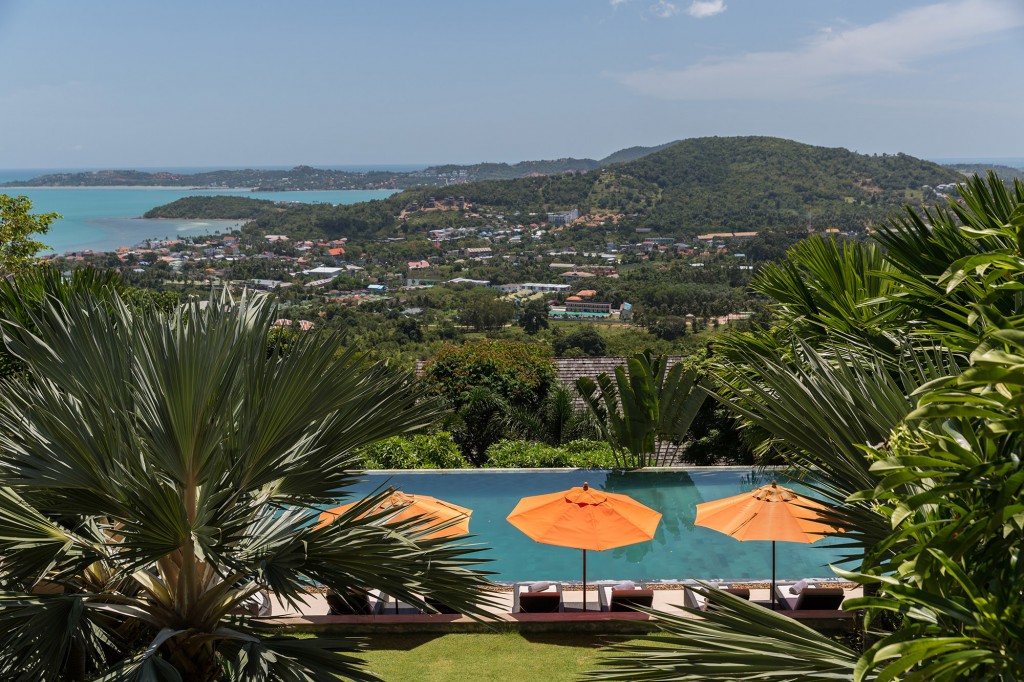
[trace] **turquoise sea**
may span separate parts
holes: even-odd
[[[41,239],[56,253],[87,250],[111,251],[121,246],[130,246],[150,238],[172,238],[183,235],[198,235],[230,230],[238,225],[238,221],[202,221],[148,220],[138,217],[152,208],[187,196],[206,195],[236,195],[287,202],[348,204],[385,198],[393,194],[393,190],[348,190],[326,191],[252,192],[246,189],[226,190],[202,190],[183,188],[0,188],[0,192],[15,196],[24,195],[32,200],[34,213],[58,212],[62,216]]]

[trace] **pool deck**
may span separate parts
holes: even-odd
[[[484,607],[492,616],[483,621],[459,615],[422,613],[391,600],[387,601],[381,615],[328,615],[328,606],[323,594],[314,591],[305,597],[298,612],[274,599],[272,622],[288,628],[321,632],[349,633],[482,632],[504,629],[539,631],[590,631],[615,633],[642,632],[652,629],[651,617],[635,612],[601,612],[599,607],[597,590],[592,587],[587,591],[587,611],[583,611],[583,592],[580,585],[567,585],[563,591],[564,613],[513,613],[513,595],[511,591],[493,592],[494,604]],[[819,611],[784,612],[817,630],[845,630],[854,626],[855,618],[851,612]],[[653,608],[659,611],[685,617],[696,617],[680,608],[683,602],[683,586],[659,585],[654,590]],[[770,589],[766,586],[751,587],[751,601],[769,604]],[[847,598],[862,596],[861,588],[846,588]]]

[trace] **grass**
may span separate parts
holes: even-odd
[[[370,670],[386,681],[415,680],[419,682],[479,682],[521,680],[565,681],[578,679],[579,674],[597,667],[599,648],[614,641],[614,637],[583,634],[554,634],[525,636],[515,632],[490,634],[408,635],[375,636],[370,639],[368,650],[359,654],[368,664]]]

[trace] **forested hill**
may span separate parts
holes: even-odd
[[[655,235],[687,238],[703,232],[836,227],[857,231],[892,214],[899,206],[933,204],[940,198],[931,188],[964,179],[956,170],[902,154],[869,156],[838,148],[817,147],[777,138],[757,137],[712,138],[682,140],[641,158],[585,172],[463,184],[446,188],[426,187],[408,190],[384,200],[346,206],[292,207],[259,213],[254,228],[273,233],[332,236],[393,236],[398,228],[407,233],[433,227],[481,225],[481,218],[472,216],[490,211],[513,217],[518,211],[523,222],[541,220],[546,212],[578,208],[586,221],[588,215],[595,224],[613,215],[604,230],[614,222],[622,239],[635,233],[635,228],[650,228]],[[462,197],[473,206],[471,211],[422,211],[422,207],[448,195]],[[209,208],[203,217],[214,217],[215,209]]]
[[[903,154],[872,156],[859,154],[840,148],[817,147],[777,138],[759,137],[715,137],[684,140],[642,158],[581,174],[474,183],[459,186],[458,194],[473,204],[534,213],[577,208],[583,213],[626,214],[625,224],[651,228],[665,234],[684,236],[704,231],[725,230],[739,231],[825,225],[856,230],[906,204],[931,203],[936,194],[923,188],[963,180],[963,176],[955,170]],[[413,202],[432,192],[425,190],[400,194]]]
[[[158,218],[191,219],[254,219],[267,210],[282,210],[275,201],[230,195],[204,196],[185,197],[147,211],[142,217],[149,219]]]

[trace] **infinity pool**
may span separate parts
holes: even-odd
[[[649,580],[690,578],[735,580],[771,577],[771,543],[766,541],[740,542],[721,533],[693,525],[696,504],[738,494],[771,482],[771,477],[742,469],[694,469],[652,472],[615,472],[595,470],[507,472],[471,470],[423,473],[365,474],[367,480],[351,488],[357,497],[389,484],[408,493],[430,495],[473,509],[470,527],[475,542],[492,548],[480,555],[494,560],[483,568],[497,572],[496,581],[541,580],[581,580],[581,551],[536,543],[505,520],[521,497],[567,490],[588,481],[591,487],[630,496],[664,515],[653,541],[601,552],[588,552],[588,580],[613,579]],[[839,561],[842,552],[831,547],[840,541],[828,537],[811,545],[781,542],[777,544],[777,573],[779,578],[832,577],[827,564]],[[779,483],[806,494],[807,488],[779,477]]]

